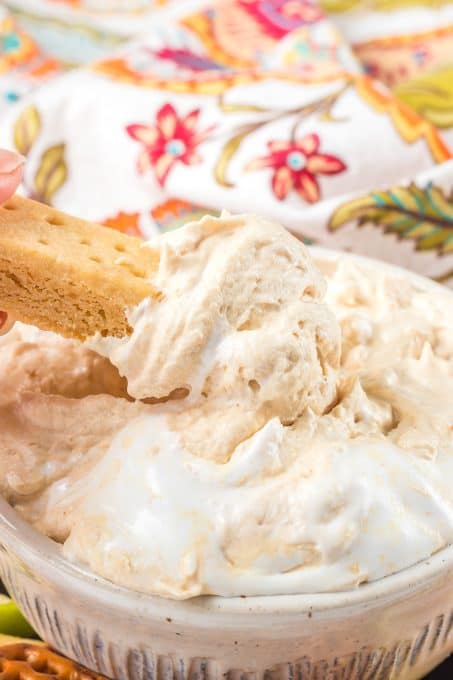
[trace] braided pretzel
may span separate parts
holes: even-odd
[[[48,647],[35,644],[30,644],[21,642],[0,647],[0,680],[106,680],[104,677],[88,670],[76,663],[53,652]]]

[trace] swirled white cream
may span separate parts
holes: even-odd
[[[161,266],[156,280],[164,294],[162,303],[146,302],[130,314],[134,332],[125,342],[92,338],[90,349],[20,325],[0,341],[0,490],[31,523],[60,542],[67,557],[87,564],[97,573],[131,588],[180,599],[206,593],[241,595],[335,591],[380,578],[425,558],[453,540],[453,400],[453,293],[417,283],[376,264],[356,264],[346,255],[320,262],[328,288],[302,245],[277,226],[251,217],[227,217],[191,225],[149,246],[160,250]],[[130,397],[113,363],[127,379]]]

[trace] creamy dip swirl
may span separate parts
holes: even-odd
[[[0,340],[0,491],[32,525],[62,544],[63,554],[120,585],[169,597],[186,598],[202,594],[245,595],[336,591],[381,578],[423,559],[453,541],[453,400],[453,294],[438,287],[420,284],[394,270],[371,263],[358,264],[346,255],[313,261],[305,247],[276,224],[251,216],[205,218],[144,246],[159,250],[160,268],[153,283],[163,291],[160,301],[147,300],[128,313],[134,333],[127,339],[93,338],[83,346],[20,324]]]

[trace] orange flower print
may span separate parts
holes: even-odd
[[[278,200],[284,200],[293,189],[301,196],[300,197],[309,203],[315,203],[322,197],[316,175],[333,175],[345,171],[347,166],[337,157],[319,152],[320,140],[317,134],[311,133],[301,139],[288,142],[275,140],[268,142],[269,154],[253,160],[246,166],[246,170],[256,170],[266,168],[273,168],[272,183],[272,190]]]
[[[203,159],[195,152],[198,145],[208,137],[212,131],[214,126],[209,127],[203,131],[197,131],[197,125],[201,109],[194,109],[183,117],[179,117],[173,105],[168,103],[160,108],[156,115],[155,125],[131,124],[126,129],[129,136],[143,144],[143,149],[138,160],[139,173],[143,173],[153,167],[157,182],[163,187],[172,169],[178,162],[188,166],[200,163]]]

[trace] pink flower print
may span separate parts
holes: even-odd
[[[324,13],[318,5],[310,0],[240,0],[241,6],[261,24],[266,33],[278,40],[286,35],[302,26],[312,24],[317,22],[324,18]]]
[[[200,109],[195,109],[183,117],[179,117],[172,104],[168,103],[160,108],[156,115],[155,125],[135,124],[128,125],[126,129],[129,136],[143,145],[138,161],[138,167],[141,174],[150,168],[153,168],[155,176],[159,184],[163,187],[171,170],[178,162],[188,166],[197,164],[202,162],[202,158],[196,151],[197,147],[208,138],[214,127],[212,126],[202,131],[196,130],[200,114]]]
[[[332,175],[340,173],[346,170],[346,164],[336,156],[319,152],[320,140],[317,134],[311,133],[301,139],[289,142],[273,140],[268,142],[269,154],[253,160],[246,166],[246,170],[255,170],[267,168],[273,168],[272,181],[272,190],[278,200],[284,200],[293,189],[308,203],[315,203],[322,197],[316,175]]]

